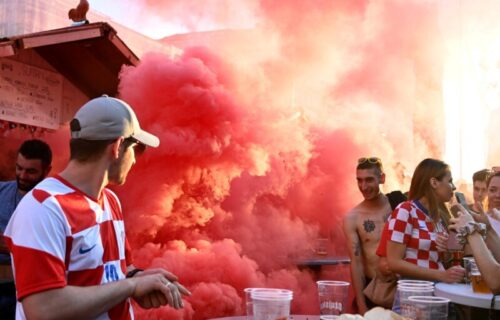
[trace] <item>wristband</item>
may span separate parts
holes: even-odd
[[[131,278],[135,276],[138,272],[141,272],[145,270],[142,269],[136,268],[132,270],[126,274],[126,278]]]

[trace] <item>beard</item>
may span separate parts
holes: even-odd
[[[39,179],[31,181],[21,181],[19,177],[16,177],[16,180],[18,189],[24,192],[28,192],[32,190],[37,184],[43,180],[43,177],[40,177]]]

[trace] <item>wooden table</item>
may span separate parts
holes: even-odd
[[[452,284],[442,283],[437,283],[435,286],[435,295],[441,297],[448,298],[453,302],[459,304],[486,309],[490,309],[490,306],[493,295],[491,294],[476,293],[472,291],[472,286],[470,285],[460,284],[456,283]],[[500,311],[500,296],[496,296],[495,309]]]
[[[290,315],[289,320],[320,320],[319,315]],[[247,320],[247,317],[245,316],[235,316],[231,317],[215,318],[208,320]]]

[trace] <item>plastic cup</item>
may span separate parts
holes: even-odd
[[[447,320],[448,316],[448,305],[450,300],[445,298],[432,296],[408,296],[408,302],[411,307],[412,314],[407,316],[411,319],[418,320]]]
[[[478,293],[491,293],[490,289],[486,284],[476,264],[474,263],[471,267],[470,276],[470,280],[472,287],[473,292]]]
[[[315,252],[317,255],[324,256],[328,255],[328,251],[329,239],[325,238],[317,238],[315,242]]]
[[[469,285],[471,283],[470,280],[471,270],[476,266],[475,261],[476,260],[472,257],[464,257],[463,260],[464,264],[465,274],[464,280],[465,284]]]
[[[411,308],[408,303],[409,296],[433,296],[434,292],[434,287],[432,282],[423,282],[419,283],[415,282],[408,282],[406,283],[401,283],[397,285],[397,289],[395,295],[392,311],[393,311],[406,317],[411,317],[412,311],[410,310]]]
[[[250,291],[253,307],[253,319],[258,320],[281,319],[285,320],[289,318],[290,314],[290,305],[293,298],[293,291],[282,289],[255,289]]]
[[[434,286],[434,282],[421,280],[403,279],[402,280],[398,280],[397,283],[399,285],[413,285],[420,286],[425,285],[430,286]]]
[[[320,319],[324,320],[329,319],[334,319],[339,315],[345,311],[347,306],[348,292],[349,287],[350,283],[342,281],[317,281],[320,307]]]
[[[254,290],[264,290],[267,288],[245,288],[244,291],[245,295],[246,313],[247,319],[249,320],[253,319],[253,305],[251,295],[251,291]]]

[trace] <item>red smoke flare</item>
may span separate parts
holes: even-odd
[[[298,271],[294,264],[296,257],[309,253],[316,237],[331,237],[333,245],[332,254],[346,255],[341,225],[343,214],[359,200],[354,178],[356,159],[361,156],[378,155],[384,160],[390,181],[388,189],[401,188],[405,181],[396,179],[402,166],[410,167],[424,156],[439,155],[443,131],[436,129],[442,121],[439,86],[440,62],[435,52],[439,38],[434,4],[416,2],[318,1],[312,2],[260,1],[261,28],[236,39],[233,35],[208,38],[204,41],[217,55],[205,48],[187,48],[180,57],[169,58],[160,54],[147,54],[137,68],[126,67],[121,74],[120,95],[134,106],[143,125],[161,138],[161,145],[138,160],[122,193],[127,222],[137,266],[161,266],[177,274],[193,291],[184,311],[162,308],[152,313],[159,318],[169,316],[180,319],[199,319],[244,313],[243,288],[268,286],[292,289],[295,293],[292,313],[318,313],[315,285],[311,273]],[[329,278],[346,278],[347,269],[342,269]],[[153,5],[157,14],[168,8],[158,2]],[[437,142],[430,141],[428,137],[437,137]],[[416,32],[417,27],[425,33]]]
[[[383,159],[389,180],[386,191],[403,188],[405,181],[396,179],[402,166],[410,169],[425,156],[440,156],[443,137],[440,77],[441,73],[440,42],[435,3],[419,1],[330,1],[245,1],[244,6],[255,9],[259,27],[254,30],[206,40],[209,48],[188,48],[181,56],[173,58],[154,53],[144,56],[138,68],[126,67],[121,74],[120,95],[136,109],[142,126],[161,137],[160,148],[148,150],[137,162],[124,187],[119,189],[124,208],[129,239],[134,249],[135,264],[140,267],[163,267],[177,274],[193,293],[180,312],[167,307],[145,312],[137,307],[138,317],[153,319],[199,319],[244,313],[243,292],[244,287],[276,287],[293,289],[292,313],[318,313],[317,294],[312,274],[298,270],[294,261],[301,255],[310,254],[315,237],[330,237],[333,255],[346,255],[341,225],[342,217],[360,198],[353,175],[357,157],[376,155]],[[232,19],[235,1],[222,1],[222,6],[200,7],[198,1],[144,1],[156,15],[181,19],[193,30],[206,18],[220,25]],[[341,268],[322,276],[332,279],[347,279],[348,270]],[[61,148],[55,137],[52,144],[57,154],[67,154],[66,141]],[[9,144],[10,156],[18,141]],[[67,161],[64,156],[56,158],[59,163]]]

